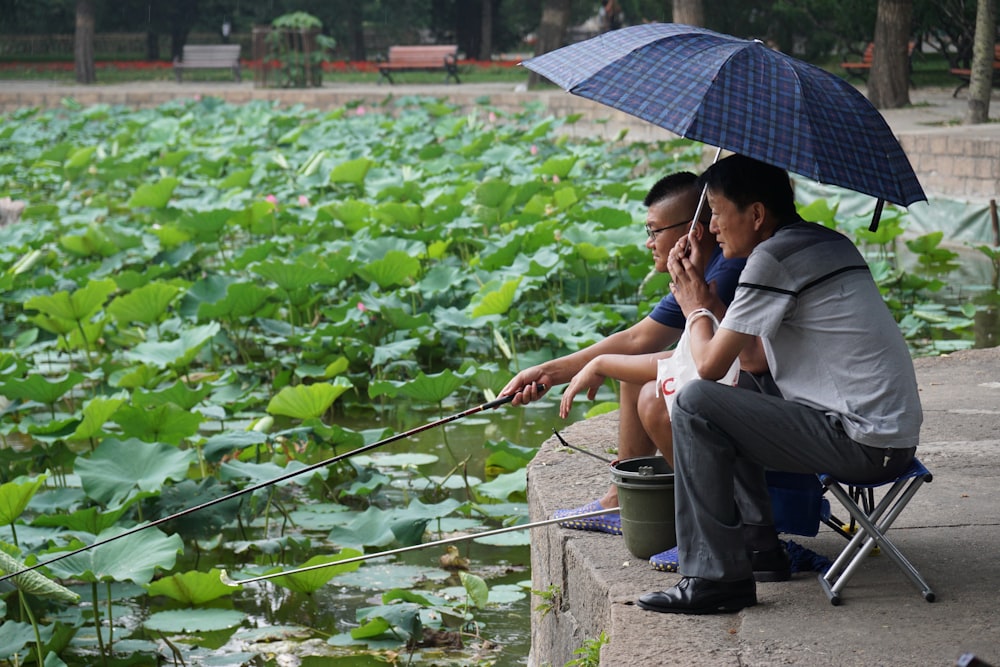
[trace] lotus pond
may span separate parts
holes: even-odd
[[[544,598],[530,592],[526,532],[514,532],[380,560],[337,564],[353,557],[526,522],[525,467],[551,428],[554,405],[487,412],[362,455],[314,466],[417,425],[481,404],[520,367],[582,347],[644,315],[665,288],[666,277],[649,275],[641,199],[659,175],[700,164],[702,148],[686,140],[656,143],[569,139],[558,131],[562,123],[531,107],[510,115],[484,105],[465,112],[435,99],[403,98],[327,112],[262,103],[234,106],[206,97],[143,110],[66,103],[58,110],[26,109],[0,117],[0,195],[27,203],[19,222],[0,229],[0,396],[0,547],[0,569],[8,573],[42,562],[44,566],[0,583],[0,657],[13,663],[247,665],[412,663],[519,664],[527,654],[528,617]],[[838,216],[835,199],[804,206],[803,216],[844,229],[862,246],[915,355],[975,345],[975,323],[997,300],[995,248],[968,249],[993,269],[993,283],[964,285],[960,299],[935,299],[958,263],[938,233],[904,241],[906,212],[889,210],[877,235],[866,232],[867,217]],[[328,562],[327,567],[234,588],[221,582],[220,570],[239,580]],[[134,533],[137,527],[232,494],[232,499]],[[594,411],[613,409],[615,395],[609,390]],[[916,260],[902,267],[902,245]]]

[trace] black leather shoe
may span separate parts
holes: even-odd
[[[750,551],[749,555],[753,571],[754,580],[758,582],[777,582],[788,581],[791,577],[791,569],[790,558],[784,545],[780,545],[776,548],[764,551]]]
[[[735,582],[715,581],[694,577],[684,577],[674,586],[664,591],[651,592],[641,596],[638,601],[638,606],[647,610],[665,613],[704,614],[734,612],[757,604],[755,581],[751,578]]]

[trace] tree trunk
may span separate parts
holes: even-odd
[[[704,15],[704,9],[702,0],[672,0],[672,15],[674,23],[678,23],[696,26],[704,26],[705,22]]]
[[[347,12],[347,17],[349,28],[349,47],[350,57],[352,61],[359,62],[365,61],[367,57],[363,23],[363,10],[359,3],[350,2]]]
[[[572,0],[545,0],[535,48],[535,56],[540,55],[561,47],[564,43],[566,32],[571,16]],[[531,72],[529,78],[529,88],[536,87],[542,78],[535,72]]]
[[[875,28],[873,60],[868,83],[868,97],[876,108],[883,109],[900,108],[910,104],[908,93],[910,71],[908,50],[913,12],[913,0],[878,0],[876,24]]]
[[[156,61],[160,59],[159,42],[159,37],[158,33],[151,31],[146,31],[146,59],[149,61]]]
[[[94,39],[95,25],[93,0],[76,0],[76,16],[74,46],[74,59],[76,82],[84,84],[91,84],[96,82],[94,49]]]
[[[494,0],[481,0],[481,36],[480,49],[478,59],[482,61],[490,61],[492,57],[493,14],[494,8]]]
[[[994,0],[978,0],[977,7],[976,24],[968,99],[968,106],[965,120],[966,124],[988,123],[992,84],[996,20]]]

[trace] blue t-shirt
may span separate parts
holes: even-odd
[[[717,245],[706,267],[705,278],[707,283],[716,282],[718,296],[728,306],[734,297],[739,277],[747,260],[743,258],[726,259],[723,255],[721,248]],[[682,330],[685,326],[685,318],[681,309],[672,294],[667,294],[654,308],[649,317],[660,324]]]

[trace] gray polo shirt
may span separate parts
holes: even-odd
[[[840,423],[849,437],[862,444],[878,447],[916,447],[923,417],[912,360],[898,325],[886,307],[864,259],[851,240],[836,231],[814,223],[801,221],[785,226],[751,251],[734,296],[720,327],[761,337],[772,376],[785,399],[822,410]]]

